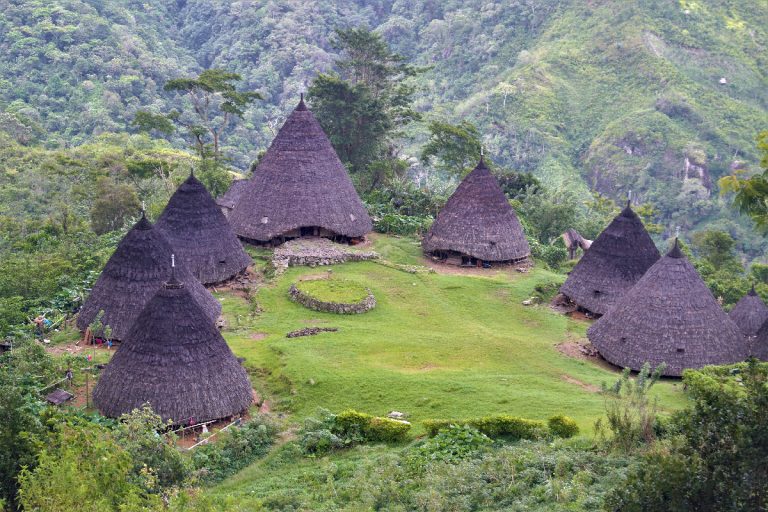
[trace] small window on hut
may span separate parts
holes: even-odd
[[[261,218],[261,223],[263,224],[267,224],[269,221],[268,216],[267,218],[266,216]]]
[[[685,349],[683,348],[677,348],[676,351],[678,353],[684,353],[685,351]]]
[[[593,290],[593,294],[596,296],[600,295],[602,292],[599,290]]]
[[[627,338],[625,337],[621,337],[620,340],[620,342],[625,343],[627,342]]]
[[[226,264],[226,260],[225,259],[219,260],[218,264],[219,263],[221,265]]]

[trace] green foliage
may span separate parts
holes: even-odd
[[[644,443],[649,445],[655,438],[655,429],[658,407],[657,400],[650,397],[649,392],[660,378],[665,368],[664,364],[657,366],[652,372],[650,366],[646,362],[633,380],[629,367],[623,370],[620,378],[611,386],[603,383],[602,392],[605,398],[607,426],[611,436],[607,441],[608,445],[615,449],[628,453],[635,450]],[[596,422],[595,429],[599,436],[605,436],[602,418]]]
[[[659,511],[724,511],[761,510],[768,501],[768,469],[764,462],[768,456],[768,441],[764,421],[768,408],[768,365],[753,360],[733,367],[709,367],[699,371],[686,370],[684,380],[694,405],[673,418],[679,435],[657,446],[633,465],[624,482],[611,493],[608,501],[612,509]]]
[[[464,420],[426,420],[422,422],[427,433],[431,436],[435,436],[441,431],[453,425],[462,425],[474,428],[492,439],[500,438],[510,440],[526,439],[530,440],[539,439],[546,436],[546,427],[544,422],[504,415],[489,416]]]
[[[235,119],[242,119],[248,106],[256,100],[263,98],[258,92],[242,92],[236,90],[235,82],[242,81],[241,75],[221,69],[214,68],[204,70],[196,77],[190,77],[171,79],[164,86],[164,91],[177,93],[186,97],[191,104],[194,115],[186,115],[174,110],[165,116],[165,123],[159,115],[143,112],[134,121],[142,130],[153,129],[168,134],[168,123],[175,123],[186,130],[199,157],[204,160],[208,155],[209,147],[214,160],[221,159],[220,143],[223,134]]]
[[[238,426],[231,427],[225,434],[219,434],[216,442],[202,445],[194,449],[192,456],[192,464],[199,478],[207,482],[217,482],[235,473],[266,454],[274,443],[278,432],[278,427],[271,419],[262,415],[258,415]]]
[[[477,164],[480,157],[482,145],[478,128],[468,121],[462,121],[456,125],[441,121],[435,120],[429,123],[428,128],[430,138],[422,148],[420,159],[425,165],[431,163],[439,170],[450,176],[456,176],[463,177],[466,172]]]
[[[305,454],[324,454],[334,450],[352,446],[356,444],[375,443],[397,443],[406,440],[411,427],[410,423],[387,418],[377,417],[352,410],[346,410],[336,415],[324,409],[318,409],[318,418],[307,418],[300,434],[300,444]]]
[[[421,468],[433,462],[441,462],[451,464],[455,464],[465,459],[478,457],[489,448],[492,443],[491,439],[473,427],[450,425],[413,450],[409,455],[407,462],[410,466]]]
[[[131,185],[118,183],[108,177],[102,177],[96,183],[97,197],[93,204],[90,214],[92,228],[96,234],[100,235],[123,228],[127,219],[133,219],[141,206],[135,190]]]
[[[414,90],[407,79],[416,75],[419,70],[405,63],[403,57],[392,52],[381,36],[363,28],[336,29],[331,45],[340,52],[340,58],[335,63],[340,74],[319,74],[313,81],[308,91],[313,109],[341,160],[350,167],[353,174],[368,174],[367,185],[363,190],[371,190],[381,183],[382,160],[388,160],[392,152],[388,146],[399,129],[420,116],[411,106]]]
[[[721,178],[719,183],[723,194],[733,193],[733,204],[741,213],[749,216],[755,223],[758,228],[764,232],[768,229],[768,130],[760,133],[757,138],[757,147],[761,156],[760,165],[764,169],[762,173],[745,178],[741,172]]]
[[[23,467],[34,467],[36,461],[35,456],[38,449],[36,438],[42,434],[44,430],[40,415],[44,405],[35,392],[29,385],[29,378],[23,375],[11,373],[13,370],[6,369],[8,356],[0,356],[4,360],[0,362],[0,500],[10,504],[15,504],[18,487],[17,476]]]
[[[346,410],[337,415],[335,419],[335,433],[343,438],[355,438],[359,436],[363,442],[369,442],[376,443],[380,442],[389,443],[400,442],[405,440],[411,427],[411,423],[381,417],[377,417],[351,410]]]
[[[553,416],[548,419],[547,423],[550,433],[557,437],[564,438],[569,438],[573,437],[579,433],[579,428],[577,424],[573,419],[563,415],[556,415],[558,416]]]
[[[143,489],[156,487],[155,475],[148,469],[142,471],[143,485],[137,485],[132,478],[132,462],[129,454],[110,436],[108,431],[92,424],[80,426],[66,425],[50,437],[47,444],[38,452],[35,469],[23,468],[19,476],[19,503],[27,510],[80,510],[91,511],[114,510],[138,511],[161,506],[159,497],[143,493]]]
[[[172,425],[163,422],[159,416],[153,412],[147,403],[142,409],[137,409],[120,417],[119,422],[113,433],[114,439],[130,456],[133,463],[133,481],[138,485],[144,483],[141,476],[144,471],[150,471],[155,477],[160,488],[167,488],[181,485],[190,473],[189,463],[175,446],[176,437],[172,434],[162,434]],[[150,492],[155,489],[146,489]]]
[[[692,248],[697,254],[716,269],[720,269],[727,265],[736,265],[740,270],[740,265],[734,254],[735,240],[727,233],[722,231],[712,230],[706,230],[697,232],[692,235]]]

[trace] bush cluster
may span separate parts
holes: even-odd
[[[556,415],[548,419],[548,427],[551,434],[557,437],[564,438],[569,438],[573,437],[579,433],[579,428],[576,422],[572,418],[562,415]]]
[[[372,443],[388,443],[404,441],[411,427],[411,423],[378,417],[352,410],[347,410],[337,415],[321,408],[318,413],[319,418],[308,418],[300,434],[300,444],[304,452],[310,454],[320,454],[357,444]]]
[[[202,480],[209,482],[217,482],[235,473],[267,453],[273,444],[279,428],[271,421],[263,416],[257,416],[236,427],[232,427],[215,442],[196,447],[192,455],[192,462]]]
[[[556,437],[571,437],[578,432],[578,427],[573,419],[560,415],[549,419],[550,429],[541,421],[515,417],[508,415],[497,415],[461,420],[425,420],[423,424],[429,436],[434,437],[441,431],[455,425],[465,425],[476,429],[483,434],[491,438],[501,438],[511,440],[518,440],[522,439],[533,440],[543,438],[550,434]],[[551,428],[554,423],[555,429]]]

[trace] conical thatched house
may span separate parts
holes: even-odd
[[[605,229],[590,246],[572,270],[564,284],[560,287],[560,292],[569,298],[580,307],[598,315],[604,314],[623,297],[660,257],[659,252],[640,219],[628,203],[626,207]]]
[[[753,336],[757,335],[758,331],[768,319],[768,308],[757,294],[753,285],[751,291],[737,302],[737,303],[729,313],[729,317],[741,330],[745,336]]]
[[[228,217],[247,185],[248,181],[247,179],[238,179],[233,180],[228,190],[223,195],[216,199],[216,203],[220,208],[225,217]]]
[[[768,320],[758,330],[756,336],[752,340],[752,344],[750,348],[750,355],[755,357],[763,361],[768,361]]]
[[[252,390],[247,374],[233,354],[212,321],[187,287],[172,276],[168,283],[161,287],[138,316],[137,320],[99,379],[93,393],[94,403],[105,416],[117,417],[149,402],[154,411],[166,421],[170,420],[174,424],[196,423],[228,417],[246,410],[252,402]]]
[[[255,243],[281,243],[286,240],[303,236],[321,236],[339,241],[353,241],[363,237],[372,230],[372,222],[347,173],[316,118],[307,108],[302,98],[298,106],[288,118],[254,171],[253,177],[247,182],[229,217],[234,232],[243,239]]]
[[[241,243],[231,230],[229,223],[203,184],[191,173],[189,178],[179,186],[154,226],[162,231],[171,244],[178,260],[205,285],[223,282],[244,271],[252,261],[244,250]]]
[[[100,276],[78,314],[77,327],[84,331],[96,317],[101,309],[105,312],[101,324],[111,327],[113,339],[123,340],[139,314],[146,304],[169,277],[170,272],[169,263],[172,259],[172,249],[165,236],[143,216],[121,241],[105,266]],[[190,272],[181,264],[177,269],[178,278],[187,285],[190,292],[200,304],[206,318],[214,323],[221,311],[221,305]]]
[[[530,249],[521,225],[498,182],[482,159],[475,168],[464,178],[438,215],[422,242],[423,251],[446,263],[472,265],[488,262],[507,262],[512,263],[526,260],[530,255]]]
[[[652,266],[630,291],[618,300],[614,307],[592,325],[587,332],[588,337],[605,359],[616,365],[638,370],[648,361],[653,368],[666,362],[665,375],[680,376],[684,369],[701,367],[705,365],[734,363],[745,359],[749,352],[748,341],[725,313],[691,264],[682,253],[676,240],[673,249]]]

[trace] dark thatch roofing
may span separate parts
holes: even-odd
[[[187,288],[172,276],[168,283],[161,287],[140,314],[136,322],[102,374],[93,392],[94,403],[103,414],[110,417],[117,417],[149,402],[154,411],[164,419],[177,424],[187,423],[191,419],[195,423],[223,418],[237,414],[248,408],[252,401],[252,391],[248,376],[211,320]]]
[[[123,340],[138,315],[146,304],[169,277],[171,260],[173,252],[166,237],[143,216],[121,241],[105,266],[100,276],[78,314],[77,325],[82,330],[86,329],[102,309],[105,313],[101,323],[111,326],[113,339]],[[176,269],[179,279],[189,287],[190,292],[201,305],[206,318],[214,323],[221,310],[221,305],[190,272],[182,263]]]
[[[721,308],[690,262],[683,255],[676,240],[673,249],[652,266],[630,291],[617,301],[614,307],[592,325],[586,334],[604,358],[615,365],[639,370],[646,361],[654,367],[666,362],[665,375],[680,376],[685,368],[697,368],[711,364],[726,364],[741,361],[748,356],[748,341]]]
[[[248,181],[229,217],[234,232],[243,238],[260,241],[268,241],[292,230],[302,227],[319,227],[347,237],[361,237],[372,231],[372,222],[347,173],[316,118],[302,101],[288,118],[254,171],[253,177]]]
[[[745,336],[755,336],[760,328],[768,319],[768,308],[757,294],[753,286],[751,290],[745,296],[741,298],[729,313],[729,316],[740,329]]]
[[[232,210],[239,199],[242,193],[245,189],[248,182],[248,179],[237,179],[233,180],[228,190],[223,195],[216,199],[216,204],[226,209]]]
[[[251,259],[244,250],[238,238],[234,235],[226,218],[202,183],[191,174],[189,178],[179,186],[154,226],[163,232],[176,254],[177,260],[181,261],[203,284],[212,284],[225,281],[244,270],[251,263]]]
[[[422,242],[423,250],[429,253],[437,251],[453,251],[487,261],[505,261],[522,259],[530,256],[530,249],[521,225],[498,182],[482,159],[475,168],[464,178],[438,215]]]
[[[760,327],[752,340],[752,344],[750,352],[750,355],[756,357],[761,360],[768,362],[768,320],[766,320]]]
[[[646,230],[641,220],[628,204],[626,208],[609,224],[585,252],[581,259],[573,268],[560,291],[580,306],[596,314],[606,314],[611,307],[621,299],[660,257],[659,252]]]

